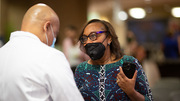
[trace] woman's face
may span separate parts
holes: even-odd
[[[106,30],[105,26],[101,23],[97,22],[93,22],[95,23],[92,23],[86,26],[86,29],[85,27],[83,35],[87,36],[93,32],[106,31]],[[100,42],[102,43],[102,41],[105,46],[106,46],[108,41],[106,41],[110,38],[107,37],[106,39],[106,34],[107,36],[106,32],[102,32],[104,33],[99,33],[95,35],[97,36],[96,40],[92,41],[94,40],[91,40],[88,36],[88,38],[85,44],[84,45],[84,46],[89,43],[93,43]]]

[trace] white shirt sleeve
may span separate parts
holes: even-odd
[[[82,96],[76,85],[73,74],[70,68],[70,66],[65,57],[63,53],[61,54],[60,55],[58,51],[58,54],[55,54],[51,57],[50,55],[50,60],[47,60],[47,64],[50,64],[48,65],[51,70],[49,70],[47,75],[46,77],[47,81],[50,81],[46,84],[48,85],[48,89],[50,92],[51,96],[53,100],[54,101],[62,101],[60,100],[67,101],[84,101]]]

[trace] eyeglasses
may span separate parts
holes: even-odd
[[[81,36],[79,40],[81,41],[81,43],[85,44],[87,41],[89,36],[90,40],[94,41],[97,40],[98,34],[103,33],[107,33],[109,31],[99,31],[97,32],[91,32],[88,36],[84,35]]]

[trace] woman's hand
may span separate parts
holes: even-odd
[[[137,69],[135,72],[132,79],[130,79],[127,77],[126,76],[123,71],[121,67],[119,67],[120,69],[120,71],[117,75],[117,81],[116,81],[119,86],[128,96],[131,100],[132,101],[144,101],[145,99],[145,97],[134,89],[135,88],[135,84],[137,75]]]
[[[119,67],[120,71],[117,75],[117,81],[116,81],[119,86],[128,96],[132,95],[135,91],[135,90],[134,87],[135,89],[135,85],[137,74],[137,69],[135,72],[132,79],[130,79],[127,77],[126,76],[123,71],[121,67]]]

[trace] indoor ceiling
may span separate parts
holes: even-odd
[[[146,16],[147,20],[149,18],[153,19],[166,18],[172,17],[171,12],[170,12],[172,7],[180,6],[180,0],[90,0],[89,4],[90,6],[90,10],[95,10],[101,14],[109,13],[113,13],[112,12],[114,8],[114,6],[116,6],[118,5],[121,10],[128,12],[129,9],[135,7],[141,7],[145,9],[147,13],[147,18]]]
[[[123,9],[127,9],[133,7],[143,7],[148,6],[153,7],[157,7],[170,6],[168,7],[180,6],[180,0],[119,0],[120,4],[121,5]]]

